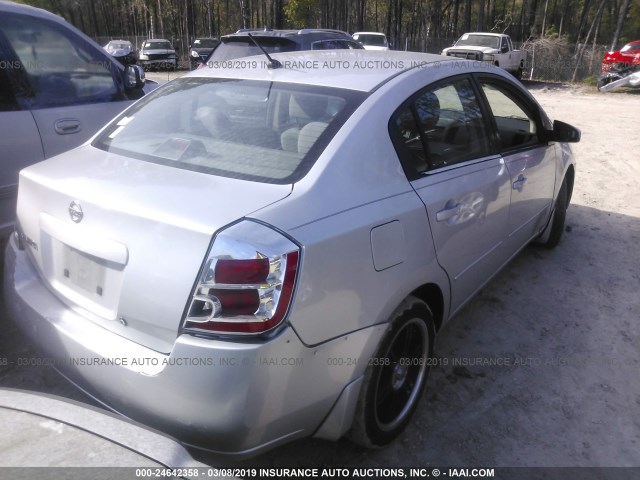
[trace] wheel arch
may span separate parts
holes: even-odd
[[[568,167],[563,180],[564,182],[566,179],[568,192],[567,191],[568,199],[567,203],[570,203],[572,196],[573,189],[575,177],[575,169],[573,164],[570,164]]]
[[[444,320],[444,297],[441,289],[437,284],[431,283],[427,283],[415,289],[410,295],[418,298],[426,303],[429,307],[433,315],[433,320],[436,332],[440,330]]]

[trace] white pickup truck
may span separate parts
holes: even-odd
[[[475,32],[464,34],[450,47],[443,50],[442,55],[480,61],[490,62],[512,73],[517,78],[521,78],[526,64],[526,51],[522,50],[515,50],[510,37],[504,34],[490,33]]]

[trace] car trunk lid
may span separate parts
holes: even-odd
[[[106,152],[87,145],[45,162],[29,167],[21,172],[17,214],[23,240],[44,280],[63,302],[89,319],[136,342],[158,351],[169,352],[175,340],[192,288],[216,230],[287,196],[291,191],[291,185],[264,184],[204,174],[132,159]]]

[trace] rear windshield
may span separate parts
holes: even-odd
[[[169,83],[146,96],[107,127],[93,142],[93,146],[114,153],[172,167],[228,177],[268,183],[293,183],[305,175],[333,136],[364,98],[364,93],[349,90],[261,81],[193,78],[181,78]]]
[[[640,43],[628,43],[630,44],[627,44],[619,51],[624,52],[631,51],[640,50]]]
[[[221,44],[215,49],[207,60],[213,62],[217,62],[255,55],[261,55],[263,54],[259,47],[254,44],[249,38],[235,37],[230,38],[223,38]],[[288,52],[298,50],[296,43],[285,38],[254,36],[254,40],[260,44],[264,49],[268,53]]]

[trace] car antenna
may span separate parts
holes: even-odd
[[[262,51],[269,61],[267,65],[269,69],[274,69],[282,67],[282,63],[277,60],[272,59],[272,58],[267,52],[255,39],[251,33],[247,33],[248,36],[255,45]]]

